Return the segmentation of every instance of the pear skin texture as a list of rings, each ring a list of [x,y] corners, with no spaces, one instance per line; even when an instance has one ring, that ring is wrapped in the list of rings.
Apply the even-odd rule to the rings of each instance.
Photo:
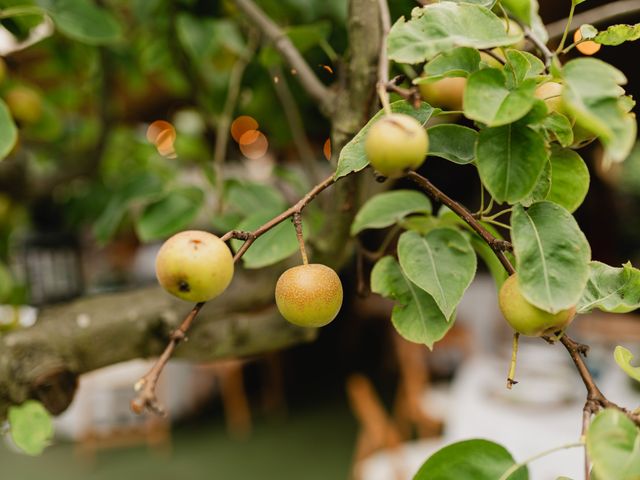
[[[418,85],[420,94],[424,101],[435,107],[439,107],[444,109],[458,111],[463,109],[463,98],[466,85],[467,79],[463,77],[446,77],[429,83],[422,83]]]
[[[156,276],[161,286],[169,293],[184,300],[192,302],[205,302],[218,296],[227,288],[232,279],[234,271],[233,257],[227,245],[218,237],[208,232],[192,230],[180,232],[167,240],[160,249],[156,258]]]
[[[276,303],[280,312],[285,319],[293,324],[304,327],[321,327],[333,321],[341,308],[343,297],[343,291],[341,282],[335,271],[323,264],[310,264],[293,267],[287,270],[281,275],[277,282],[275,292]]]
[[[18,121],[27,124],[32,124],[37,122],[42,116],[43,112],[42,99],[40,94],[31,88],[23,85],[18,85],[8,90],[5,96],[5,101],[13,117]]]
[[[539,99],[544,100],[549,112],[554,112],[567,115],[566,109],[564,107],[564,103],[562,99],[563,85],[556,82],[551,81],[542,84],[535,89],[535,97]]]
[[[527,301],[521,293],[518,283],[517,274],[513,274],[505,281],[500,290],[499,295],[499,306],[505,318],[514,330],[524,335],[537,337],[547,333],[551,334],[566,327],[573,319],[575,315],[575,307],[563,310],[555,314],[549,313],[534,306]]]
[[[425,129],[420,122],[408,115],[402,114],[390,114],[382,117],[368,131],[365,142],[365,152],[372,167],[381,174],[387,177],[396,178],[404,175],[407,171],[418,168],[424,161],[428,152],[428,137]]]

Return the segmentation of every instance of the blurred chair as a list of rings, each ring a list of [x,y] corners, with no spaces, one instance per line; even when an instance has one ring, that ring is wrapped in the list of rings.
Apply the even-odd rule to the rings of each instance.
[[[347,378],[346,385],[347,394],[351,408],[360,425],[360,430],[357,436],[352,465],[352,479],[357,480],[364,480],[361,470],[361,463],[370,455],[380,450],[396,450],[401,443],[401,436],[395,424],[385,410],[371,382],[364,376],[360,374],[353,374]],[[392,459],[394,476],[388,480],[401,480],[405,477],[401,463]]]

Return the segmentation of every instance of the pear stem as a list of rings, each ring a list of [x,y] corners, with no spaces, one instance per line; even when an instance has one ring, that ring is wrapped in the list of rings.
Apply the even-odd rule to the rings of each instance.
[[[511,359],[509,371],[507,381],[507,389],[512,389],[513,385],[518,383],[515,379],[515,373],[516,367],[520,333],[515,332],[513,336],[512,349]]]
[[[304,241],[302,228],[302,224],[301,213],[297,212],[293,214],[292,219],[296,232],[296,234],[303,262],[304,265],[308,265],[308,258]]]

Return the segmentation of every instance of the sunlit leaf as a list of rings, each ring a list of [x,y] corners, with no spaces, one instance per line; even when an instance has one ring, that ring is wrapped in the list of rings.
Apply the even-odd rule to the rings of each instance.
[[[640,271],[628,263],[618,268],[610,266],[600,262],[591,261],[589,279],[577,306],[577,312],[586,313],[594,309],[599,309],[607,312],[620,313],[627,313],[640,307]]]
[[[28,400],[21,405],[9,407],[8,416],[11,437],[15,445],[24,452],[30,455],[39,455],[49,444],[53,436],[53,424],[51,416],[40,402],[33,400]]]
[[[409,341],[424,344],[431,349],[435,342],[443,338],[449,329],[453,326],[454,322],[446,319],[431,296],[410,281],[403,273],[396,260],[389,255],[379,260],[374,267],[371,274],[371,288],[373,292],[396,301],[392,314],[392,322],[399,334]]]
[[[634,359],[634,355],[627,349],[621,346],[616,346],[614,353],[614,358],[616,362],[623,371],[630,377],[640,382],[640,367],[636,367],[631,365],[631,363]]]
[[[587,431],[586,442],[589,457],[593,465],[593,469],[599,480],[637,480],[640,476],[640,431],[630,419],[622,412],[616,409],[609,408],[598,413],[592,421]]]
[[[456,47],[464,46],[480,49],[510,45],[520,41],[523,35],[508,35],[504,25],[498,17],[485,7],[468,3],[440,2],[415,10],[412,18],[406,22],[402,17],[391,28],[388,39],[388,48],[389,58],[397,62],[415,64],[431,59],[440,53]]]
[[[599,33],[595,36],[594,41],[601,44],[613,46],[619,45],[627,41],[634,41],[640,38],[640,22],[639,24],[631,25],[622,24],[609,26],[605,31]]]
[[[544,201],[533,204],[527,211],[520,205],[515,206],[511,217],[512,239],[517,264],[518,280],[524,297],[532,304],[551,313],[555,313],[574,306],[581,297],[589,277],[590,246],[572,215],[562,207],[554,203]]]
[[[355,235],[363,230],[371,228],[384,228],[392,225],[399,221],[408,215],[418,213],[431,213],[431,204],[428,198],[423,194],[419,192],[410,190],[397,190],[395,191],[383,192],[372,197],[366,202],[358,212],[351,226],[351,235]]]

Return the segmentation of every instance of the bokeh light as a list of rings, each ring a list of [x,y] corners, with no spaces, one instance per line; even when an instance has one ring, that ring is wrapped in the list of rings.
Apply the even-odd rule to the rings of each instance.
[[[593,55],[598,52],[601,48],[601,44],[588,40],[590,41],[585,41],[577,44],[576,47],[579,52],[585,55]],[[574,34],[574,42],[579,42],[582,38],[582,36],[579,29],[577,29]]]
[[[172,124],[164,120],[156,120],[149,125],[146,134],[147,140],[155,145],[159,154],[169,158],[177,158],[174,145],[177,135],[175,128]]]
[[[243,115],[236,118],[232,123],[230,129],[232,138],[239,143],[241,138],[246,132],[251,131],[257,131],[259,124],[254,118],[250,116]]]
[[[147,140],[156,146],[158,138],[163,132],[169,131],[173,132],[174,138],[175,140],[175,129],[172,124],[164,120],[156,120],[150,124],[147,130],[146,135]]]
[[[248,130],[240,138],[238,143],[239,143],[240,150],[245,157],[254,160],[261,158],[265,155],[268,149],[268,141],[265,135],[261,132],[257,130]]]
[[[328,137],[323,146],[323,152],[325,157],[329,162],[331,159],[331,141]]]

